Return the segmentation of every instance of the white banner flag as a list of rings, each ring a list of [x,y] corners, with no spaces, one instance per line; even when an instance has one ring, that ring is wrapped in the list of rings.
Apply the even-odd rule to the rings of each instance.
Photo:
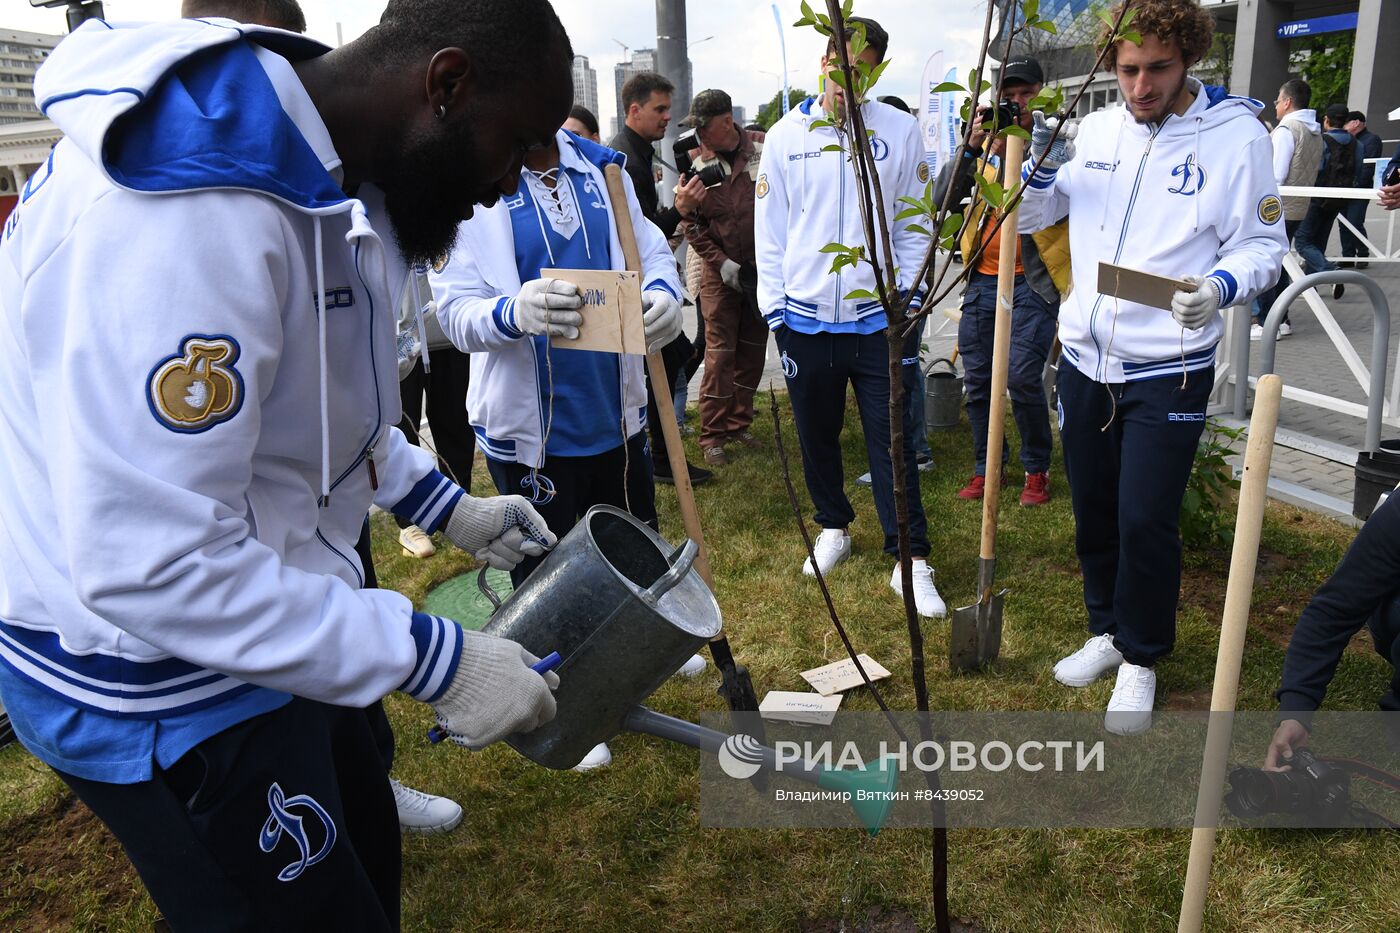
[[[934,178],[950,154],[942,145],[946,134],[944,126],[948,121],[948,116],[945,112],[945,94],[935,93],[933,89],[941,83],[944,69],[943,53],[940,49],[930,56],[923,71],[918,116],[920,128],[924,142],[925,156],[930,178]]]

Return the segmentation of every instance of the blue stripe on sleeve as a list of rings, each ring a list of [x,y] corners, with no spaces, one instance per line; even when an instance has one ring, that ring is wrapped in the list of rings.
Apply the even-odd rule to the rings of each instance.
[[[418,662],[413,672],[399,689],[422,702],[431,703],[440,698],[452,681],[460,661],[462,649],[462,631],[455,622],[423,613],[414,613],[411,619],[410,630],[417,650]]]
[[[515,299],[502,296],[492,310],[492,319],[499,331],[509,337],[518,338],[523,336],[523,332],[516,326],[514,311]]]
[[[1209,274],[1208,278],[1216,280],[1220,288],[1222,298],[1221,307],[1227,307],[1233,304],[1234,300],[1238,293],[1238,282],[1232,274],[1223,269],[1216,269]]]
[[[431,470],[397,503],[390,509],[396,516],[410,521],[430,534],[441,529],[452,509],[464,493],[462,489],[438,471]]]

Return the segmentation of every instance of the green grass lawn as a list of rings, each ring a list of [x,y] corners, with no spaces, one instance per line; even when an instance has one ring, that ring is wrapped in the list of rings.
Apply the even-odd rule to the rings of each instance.
[[[623,736],[613,741],[614,766],[590,775],[546,771],[501,745],[478,754],[427,744],[428,709],[396,695],[387,703],[400,740],[396,776],[416,787],[451,796],[467,808],[464,823],[449,836],[404,838],[403,920],[406,930],[805,930],[929,928],[929,831],[888,831],[871,840],[857,831],[711,830],[698,827],[698,753],[646,737]],[[950,833],[953,916],[995,931],[1174,930],[1189,847],[1189,831],[957,831]],[[729,638],[760,690],[805,690],[798,672],[844,656],[813,582],[801,576],[802,547],[784,496],[764,397],[758,432],[765,449],[741,452],[697,495]],[[1024,510],[1015,501],[1019,483],[1002,498],[999,579],[1010,585],[1002,659],[986,674],[952,676],[946,663],[947,621],[925,624],[933,707],[972,710],[1103,710],[1112,679],[1080,691],[1055,684],[1050,665],[1086,638],[1067,489],[1057,467],[1049,506]],[[0,929],[149,929],[156,913],[115,842],[49,772],[15,746],[0,755]],[[1393,833],[1230,831],[1220,833],[1206,922],[1210,931],[1400,930],[1393,866],[1400,864],[1400,837]],[[1242,709],[1269,710],[1289,632],[1308,596],[1337,563],[1353,533],[1338,524],[1271,502],[1239,701]],[[831,576],[834,598],[854,641],[895,674],[881,689],[895,709],[913,709],[905,625],[869,492],[853,489],[855,555]],[[973,468],[966,426],[932,438],[937,469],[922,479],[939,587],[951,606],[972,601],[981,506],[954,496]],[[1159,666],[1159,707],[1202,709],[1208,707],[1228,553],[1188,554],[1176,653]],[[472,562],[446,545],[428,562],[402,558],[392,524],[380,515],[374,527],[380,581],[420,601],[433,586],[467,570]],[[1330,709],[1373,709],[1389,671],[1361,637],[1344,660],[1327,701]],[[652,699],[657,710],[690,719],[721,706],[714,669],[696,680],[670,680]],[[681,532],[673,492],[661,486],[662,531],[674,540]],[[866,468],[858,430],[846,433],[848,479]],[[842,708],[875,709],[870,697],[855,691]],[[786,440],[794,461],[797,447],[785,411]],[[479,468],[476,491],[490,488]]]

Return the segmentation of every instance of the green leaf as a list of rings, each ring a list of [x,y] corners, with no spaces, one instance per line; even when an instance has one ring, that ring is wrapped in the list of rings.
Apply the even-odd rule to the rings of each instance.
[[[853,4],[854,0],[844,0],[842,7],[842,15],[843,19],[849,19],[853,12]]]
[[[978,173],[974,178],[982,196],[988,203],[999,209],[1004,205],[1006,192],[1002,185]]]
[[[910,196],[900,196],[897,200],[898,203],[903,203],[923,210],[927,208],[929,202]]]
[[[1118,41],[1128,41],[1141,46],[1143,41],[1140,33],[1136,31],[1124,31],[1119,34]]]
[[[825,253],[839,253],[846,254],[851,252],[851,248],[837,242],[832,242],[822,247],[818,252]]]
[[[828,119],[819,119],[811,122],[809,125],[809,131],[824,127],[830,127],[834,125],[832,121]]]
[[[998,135],[1001,136],[1016,136],[1027,141],[1031,139],[1030,133],[1018,125],[1012,125],[1002,130]]]
[[[915,217],[923,217],[929,213],[921,207],[916,208],[909,208],[902,211],[893,218],[895,222]]]
[[[963,215],[960,213],[952,213],[945,218],[940,231],[940,238],[951,237],[955,235],[961,228],[963,221]]]
[[[838,144],[830,144],[823,147],[820,151],[825,152],[845,152],[844,147]]]
[[[849,90],[846,81],[846,76],[844,72],[838,69],[831,72],[827,75],[827,80],[831,81],[844,90]]]
[[[931,89],[931,93],[953,92],[960,91],[965,92],[966,88],[956,82],[949,81],[945,81]]]
[[[1039,20],[1032,24],[1034,28],[1036,28],[1052,34],[1058,34],[1057,25],[1052,20]]]
[[[869,86],[872,86],[878,82],[881,76],[892,60],[886,59],[873,68],[870,75]]]
[[[909,224],[905,229],[910,232],[915,232],[927,237],[931,237],[931,234],[929,230],[921,225],[915,224]]]
[[[868,299],[873,299],[878,300],[879,296],[874,292],[867,289],[856,289],[845,295],[843,300]]]

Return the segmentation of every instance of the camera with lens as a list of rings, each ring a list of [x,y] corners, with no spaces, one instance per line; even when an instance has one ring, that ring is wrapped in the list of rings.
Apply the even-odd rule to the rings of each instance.
[[[718,159],[696,172],[690,154],[691,150],[701,148],[697,130],[691,129],[676,138],[673,144],[673,154],[681,185],[686,185],[693,177],[699,177],[706,188],[713,188],[722,183],[725,176],[724,167]]]
[[[1021,106],[1015,101],[1008,99],[1003,99],[997,103],[995,110],[995,126],[998,132],[1010,126],[1018,124],[1022,114]],[[978,109],[982,124],[990,124],[993,120],[993,108],[987,104]]]
[[[1300,748],[1289,758],[1282,759],[1282,763],[1291,767],[1291,771],[1275,772],[1244,766],[1234,767],[1229,776],[1230,790],[1225,799],[1227,806],[1236,817],[1247,820],[1257,819],[1270,814],[1284,814],[1301,817],[1327,825],[1342,825],[1351,807],[1349,776],[1346,772],[1324,761],[1320,761],[1307,748]]]

